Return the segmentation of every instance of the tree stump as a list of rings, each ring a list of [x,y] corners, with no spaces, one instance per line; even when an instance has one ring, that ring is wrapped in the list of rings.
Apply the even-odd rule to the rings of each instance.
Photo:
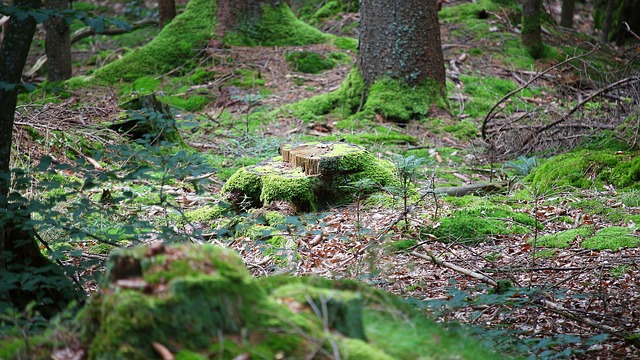
[[[147,140],[150,144],[154,145],[161,141],[167,141],[178,144],[183,142],[182,138],[177,128],[175,120],[169,106],[159,101],[153,93],[132,98],[119,106],[126,111],[120,119],[113,122],[108,128],[123,134],[135,140],[140,139]]]
[[[356,190],[352,183],[365,178],[370,180],[373,185],[368,191],[374,191],[376,186],[380,187],[390,184],[395,180],[393,164],[375,157],[358,145],[342,143],[309,142],[300,144],[282,144],[279,149],[280,156],[252,166],[241,168],[227,181],[222,190],[239,208],[266,206],[275,201],[282,200],[291,203],[296,211],[314,211],[323,206],[348,198],[354,194]]]

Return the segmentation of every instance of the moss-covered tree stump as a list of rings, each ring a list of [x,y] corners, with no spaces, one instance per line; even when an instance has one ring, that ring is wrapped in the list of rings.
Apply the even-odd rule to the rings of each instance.
[[[147,94],[135,97],[121,104],[120,107],[127,111],[118,119],[113,121],[107,128],[123,134],[133,139],[142,139],[147,141],[151,144],[155,144],[161,141],[167,141],[176,144],[182,144],[183,140],[177,126],[171,110],[168,105],[163,103],[153,94]]]
[[[347,198],[356,191],[355,182],[368,178],[373,185],[367,190],[373,191],[378,187],[389,185],[395,181],[393,164],[388,161],[378,159],[361,147],[354,144],[309,142],[300,144],[283,144],[279,150],[281,155],[252,166],[240,168],[227,182],[221,191],[237,204],[252,207],[265,206],[275,201],[282,200],[288,202],[298,211],[313,211],[321,207]]]

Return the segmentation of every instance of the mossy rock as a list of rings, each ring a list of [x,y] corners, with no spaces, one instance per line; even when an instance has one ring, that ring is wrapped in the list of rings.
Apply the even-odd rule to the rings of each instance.
[[[366,177],[381,187],[395,182],[394,167],[390,162],[378,159],[359,146],[345,143],[328,143],[312,142],[300,144],[283,144],[280,149],[282,156],[267,160],[258,164],[240,169],[232,175],[223,187],[222,192],[236,202],[243,201],[257,207],[270,204],[275,201],[283,200],[293,205],[296,211],[315,211],[322,205],[327,205],[351,195],[354,190],[349,185]]]
[[[618,188],[625,188],[636,189],[640,188],[639,182],[640,178],[640,159],[637,152],[626,152],[606,150],[587,150],[581,149],[553,157],[534,170],[525,180],[531,182],[532,187],[543,192],[562,187],[589,188],[594,186],[600,190],[605,185],[612,185]]]
[[[585,239],[589,237],[593,234],[593,227],[589,226],[584,226],[573,229],[571,229],[559,232],[553,234],[545,235],[535,240],[535,246],[542,246],[550,248],[565,248],[571,245],[571,243],[577,239]],[[528,242],[531,244],[534,244],[534,239],[530,239]]]
[[[606,249],[616,251],[625,248],[634,248],[640,246],[640,238],[636,232],[626,227],[612,226],[598,230],[594,235],[588,238],[581,243],[581,247],[589,249],[602,250]]]

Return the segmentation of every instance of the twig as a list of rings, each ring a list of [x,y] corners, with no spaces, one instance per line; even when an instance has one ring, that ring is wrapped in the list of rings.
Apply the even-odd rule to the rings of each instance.
[[[477,279],[494,287],[498,287],[498,282],[484,275],[469,269],[464,268],[452,263],[446,261],[436,256],[431,252],[427,250],[427,255],[425,255],[414,251],[409,253],[414,256],[422,259],[427,260],[435,264],[449,268],[453,270],[464,274]]]
[[[592,50],[586,53],[569,58],[547,69],[535,76],[526,83],[522,85],[518,88],[510,92],[501,98],[489,111],[485,117],[483,121],[481,131],[483,140],[487,141],[486,127],[489,122],[493,117],[493,113],[498,106],[514,94],[524,89],[539,78],[552,70],[561,66],[569,62],[586,56],[592,53],[599,47],[595,45]]]

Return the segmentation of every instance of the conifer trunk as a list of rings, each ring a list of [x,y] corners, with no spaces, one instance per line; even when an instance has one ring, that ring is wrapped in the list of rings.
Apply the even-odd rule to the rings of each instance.
[[[360,44],[357,61],[357,65],[361,72],[367,86],[384,77],[400,80],[411,86],[420,84],[426,79],[431,79],[444,88],[445,82],[444,58],[441,48],[440,26],[438,21],[436,0],[362,0],[360,6],[361,15],[360,28]]]

